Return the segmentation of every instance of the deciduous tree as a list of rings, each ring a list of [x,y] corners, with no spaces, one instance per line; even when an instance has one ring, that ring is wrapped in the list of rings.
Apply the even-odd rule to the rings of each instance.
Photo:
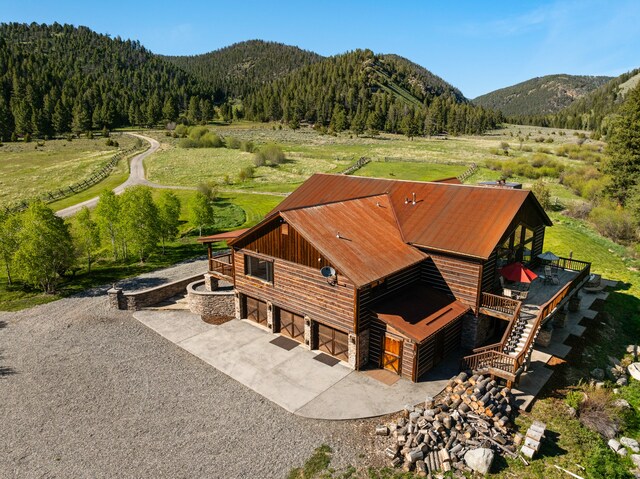
[[[100,196],[95,211],[97,222],[102,234],[102,238],[108,238],[110,242],[114,261],[118,261],[119,256],[118,249],[121,242],[120,213],[120,204],[119,199],[112,190],[106,190]]]
[[[73,230],[78,253],[86,258],[88,272],[91,272],[91,267],[92,263],[95,259],[96,254],[100,246],[100,237],[98,224],[91,218],[91,212],[87,207],[83,207],[77,215],[75,224]]]
[[[212,204],[203,193],[197,191],[192,201],[190,207],[190,213],[189,215],[191,224],[199,230],[199,235],[202,236],[202,229],[207,226],[212,224],[214,220]]]
[[[159,236],[158,219],[158,211],[152,197],[151,189],[145,186],[135,186],[126,189],[120,199],[120,223],[122,226],[124,236],[126,239],[127,249],[135,253],[142,263],[157,245]]]
[[[8,284],[12,284],[12,269],[15,254],[18,248],[18,237],[21,226],[20,216],[16,214],[8,214],[0,216],[0,261],[4,264],[6,275],[7,273]]]
[[[163,191],[158,200],[158,228],[162,246],[162,253],[165,254],[165,243],[175,238],[178,234],[178,230],[180,222],[181,204],[179,199],[172,191]]]
[[[22,215],[22,226],[18,234],[18,247],[15,254],[15,261],[20,273],[21,278],[26,282],[48,293],[53,293],[63,273],[71,267],[74,261],[73,244],[68,225],[49,208],[41,202],[37,201],[32,203]]]

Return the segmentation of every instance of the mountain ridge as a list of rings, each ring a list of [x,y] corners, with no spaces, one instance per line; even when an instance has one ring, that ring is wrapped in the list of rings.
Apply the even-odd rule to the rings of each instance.
[[[556,113],[613,79],[614,77],[581,75],[554,74],[539,77],[535,77],[520,83],[499,89],[480,96],[472,100],[475,104],[501,111],[504,115],[509,116],[543,115]]]

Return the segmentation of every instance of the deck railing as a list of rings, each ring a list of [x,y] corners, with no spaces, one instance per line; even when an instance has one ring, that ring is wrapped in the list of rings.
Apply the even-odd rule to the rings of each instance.
[[[496,311],[512,316],[518,310],[521,303],[520,301],[510,298],[489,293],[484,293],[483,291],[480,306],[479,307]]]
[[[555,312],[565,299],[571,296],[588,278],[590,271],[590,263],[582,261],[564,258],[560,258],[557,262],[559,267],[569,270],[579,271],[578,275],[557,292],[549,301],[542,305],[523,348],[517,356],[513,357],[502,352],[520,311],[521,302],[517,301],[518,305],[513,319],[507,328],[500,343],[497,343],[474,350],[474,354],[464,357],[462,361],[463,368],[475,370],[490,367],[504,372],[504,377],[510,381],[518,376],[524,369],[524,365],[537,334],[538,330],[546,319]],[[498,297],[483,292],[483,308],[486,294],[488,301],[495,301],[492,297]]]
[[[231,257],[231,253],[222,253],[209,258],[209,271],[213,273],[218,273],[224,276],[229,277],[233,277],[233,267]]]

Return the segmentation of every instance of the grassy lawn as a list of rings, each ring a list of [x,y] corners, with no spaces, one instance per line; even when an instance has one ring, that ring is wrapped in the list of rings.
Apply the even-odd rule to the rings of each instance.
[[[44,146],[38,146],[37,142],[23,143],[5,143],[0,149],[0,204],[11,204],[21,200],[34,198],[44,193],[69,186],[89,177],[107,163],[118,150],[117,148],[107,147],[103,138],[90,140],[83,138],[71,141],[63,140],[51,140],[44,142]],[[122,150],[134,146],[135,139],[125,135],[114,135]]]
[[[418,162],[385,162],[375,161],[369,163],[362,168],[353,173],[355,175],[362,176],[388,178],[407,180],[428,181],[458,176],[468,169],[466,165],[451,165],[434,163]]]

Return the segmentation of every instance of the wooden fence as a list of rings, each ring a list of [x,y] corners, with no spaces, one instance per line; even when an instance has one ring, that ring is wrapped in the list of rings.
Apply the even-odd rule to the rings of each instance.
[[[120,151],[111,158],[107,164],[103,166],[100,170],[94,173],[88,178],[80,182],[71,185],[65,188],[61,188],[53,191],[47,192],[39,196],[38,199],[46,203],[50,203],[73,195],[83,191],[105,179],[121,159],[125,157],[137,149],[135,146],[126,150]],[[4,212],[7,214],[17,213],[25,210],[29,206],[30,200],[24,200],[16,205],[9,207],[4,207]]]
[[[356,163],[347,168],[340,173],[340,174],[345,175],[350,175],[370,162],[371,162],[371,159],[366,157],[361,157],[360,159],[356,161]]]
[[[468,169],[463,173],[456,178],[461,182],[463,182],[470,177],[478,170],[478,166],[476,163],[472,163]]]

